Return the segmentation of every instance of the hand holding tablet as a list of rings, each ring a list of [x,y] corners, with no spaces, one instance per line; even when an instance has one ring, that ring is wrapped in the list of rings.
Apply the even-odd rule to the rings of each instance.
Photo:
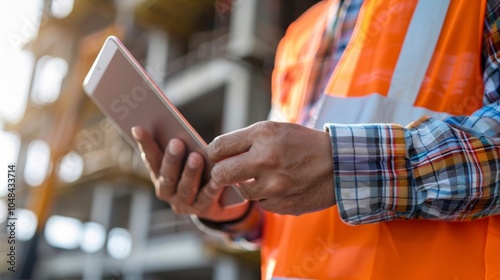
[[[123,45],[116,37],[111,36],[106,41],[84,81],[83,87],[86,93],[99,108],[115,125],[124,137],[137,152],[141,152],[131,132],[132,127],[142,127],[145,137],[151,137],[159,150],[163,153],[171,139],[180,140],[185,149],[186,155],[193,151],[201,155],[200,161],[204,161],[205,167],[201,178],[202,185],[209,182],[211,169],[214,164],[207,159],[206,152],[206,144],[203,140],[149,77],[144,70]],[[220,197],[220,205],[225,206],[232,206],[241,204],[245,202],[235,186],[227,186]]]

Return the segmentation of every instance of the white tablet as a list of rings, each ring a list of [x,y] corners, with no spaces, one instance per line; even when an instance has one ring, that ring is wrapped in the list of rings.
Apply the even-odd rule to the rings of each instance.
[[[134,149],[139,152],[138,146],[131,133],[131,128],[135,126],[141,126],[154,136],[160,148],[164,150],[169,140],[173,138],[179,138],[185,143],[188,152],[196,151],[205,158],[204,182],[208,182],[213,163],[208,160],[206,153],[206,145],[204,141],[162,92],[130,53],[115,36],[108,37],[84,81],[83,86],[85,92],[104,114],[111,120]],[[220,203],[225,206],[235,205],[245,202],[235,185],[224,188]]]

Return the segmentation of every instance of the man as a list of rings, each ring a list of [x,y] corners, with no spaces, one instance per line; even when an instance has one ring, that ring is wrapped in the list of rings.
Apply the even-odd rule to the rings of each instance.
[[[159,198],[169,202],[177,212],[197,215],[205,226],[227,232],[234,240],[243,239],[261,243],[263,279],[500,279],[500,198],[500,65],[499,1],[439,0],[332,0],[318,3],[290,26],[278,49],[273,81],[273,107],[270,118],[284,122],[263,122],[216,138],[208,147],[209,158],[217,163],[212,171],[212,180],[198,192],[203,160],[199,154],[190,154],[183,167],[184,145],[177,138],[171,141],[163,153],[144,130],[135,127],[134,132],[143,150]],[[224,209],[216,202],[223,185],[238,183],[241,191],[249,202],[239,207]]]

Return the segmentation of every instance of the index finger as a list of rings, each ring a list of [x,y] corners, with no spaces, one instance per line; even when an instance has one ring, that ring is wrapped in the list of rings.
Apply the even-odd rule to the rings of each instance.
[[[248,151],[251,147],[252,143],[250,139],[250,131],[252,127],[245,128],[216,137],[207,147],[207,154],[209,159],[214,162],[218,162],[222,160]]]

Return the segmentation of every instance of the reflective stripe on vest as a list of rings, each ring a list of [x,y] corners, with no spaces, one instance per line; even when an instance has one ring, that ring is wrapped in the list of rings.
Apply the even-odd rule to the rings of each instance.
[[[324,122],[337,123],[395,122],[405,125],[425,115],[441,118],[451,115],[470,114],[482,106],[483,87],[480,61],[486,0],[438,0],[365,0],[351,40],[329,81],[316,116],[316,127],[322,129]],[[267,212],[262,244],[262,279],[398,279],[500,279],[500,215],[470,222],[443,222],[424,220],[396,221],[350,227],[341,221],[336,206],[325,210],[296,217],[279,215]],[[277,69],[273,75],[273,107],[270,118],[294,121],[307,102],[307,96],[290,96],[306,92],[309,81],[299,74],[314,70],[309,66],[299,70],[296,65],[308,65],[311,54],[299,52],[303,45],[318,46],[318,42],[295,40],[295,36],[320,40],[311,30],[318,32],[318,24],[325,21],[318,9],[328,10],[324,1],[316,6],[312,13],[317,20],[307,14],[296,22],[287,33],[278,50]],[[288,59],[293,61],[293,74],[289,72]]]
[[[470,114],[482,105],[483,88],[480,63],[482,27],[477,18],[467,17],[460,23],[457,18],[449,17],[446,27],[444,20],[449,11],[450,1],[421,0],[417,1],[367,1],[364,16],[331,79],[326,89],[326,93],[314,119],[315,127],[321,129],[325,122],[349,123],[382,122],[393,122],[405,125],[425,115],[441,119],[450,115]],[[466,3],[453,2],[451,14],[471,6],[479,6],[480,2]],[[441,34],[452,34],[458,27],[463,29],[459,37],[439,39]],[[384,27],[397,26],[398,32],[385,31]],[[346,99],[355,97],[359,102]],[[372,26],[378,22],[379,29]]]
[[[332,94],[323,97],[321,106],[328,109],[319,110],[319,114],[314,117],[315,128],[321,129],[324,124],[333,120],[337,123],[378,123],[395,122],[405,125],[425,115],[441,119],[449,116],[449,114],[437,112],[424,108],[414,106],[422,83],[435,49],[450,2],[449,0],[422,0],[417,3],[407,30],[389,86],[387,94],[375,93],[354,98],[345,98],[348,91],[344,88],[335,88],[330,84]],[[341,118],[334,116],[342,116]]]

